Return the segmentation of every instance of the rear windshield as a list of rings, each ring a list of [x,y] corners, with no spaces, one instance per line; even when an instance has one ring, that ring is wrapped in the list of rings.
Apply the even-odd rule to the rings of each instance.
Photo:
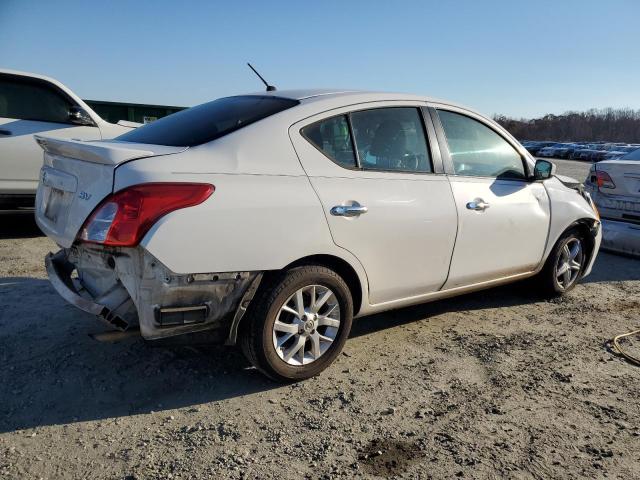
[[[640,148],[629,153],[622,157],[623,160],[640,160]]]
[[[299,104],[298,100],[269,96],[239,96],[222,98],[172,114],[119,136],[117,140],[129,142],[171,146],[194,146],[206,143],[221,137],[255,122]]]

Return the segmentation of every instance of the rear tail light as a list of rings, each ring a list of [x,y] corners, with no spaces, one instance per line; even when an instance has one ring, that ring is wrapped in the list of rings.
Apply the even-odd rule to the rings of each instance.
[[[615,184],[609,175],[609,174],[603,171],[596,171],[596,183],[599,188],[609,188],[611,189],[616,188]]]
[[[85,222],[79,234],[79,240],[111,246],[123,246],[128,247],[137,245],[153,224],[165,215],[176,210],[197,205],[205,201],[214,192],[215,187],[209,184],[189,183],[149,183],[129,187],[113,194],[103,200]]]

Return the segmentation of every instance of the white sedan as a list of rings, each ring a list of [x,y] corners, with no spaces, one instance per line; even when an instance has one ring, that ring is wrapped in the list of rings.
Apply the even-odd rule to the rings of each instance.
[[[337,91],[272,91],[263,93],[222,98],[169,116],[110,141],[83,142],[38,138],[45,152],[37,198],[37,221],[41,229],[62,247],[45,259],[52,284],[65,299],[118,329],[138,328],[146,340],[206,330],[228,344],[240,343],[249,360],[268,376],[280,380],[299,380],[318,374],[336,358],[347,339],[353,318],[478,290],[534,276],[539,286],[550,294],[563,294],[590,272],[601,241],[598,213],[580,184],[555,176],[552,163],[534,160],[516,140],[492,120],[455,104],[412,95]]]
[[[91,140],[109,139],[127,132],[139,125],[132,122],[121,122],[114,124],[105,121],[68,88],[56,80],[41,75],[0,69],[0,208],[13,208],[20,206],[33,207],[33,201],[38,183],[39,170],[42,164],[42,151],[34,140],[35,134],[57,138]]]
[[[636,149],[618,159],[601,161],[593,164],[585,183],[587,190],[591,195],[602,215],[603,237],[603,248],[620,253],[636,256],[640,256],[640,149]]]

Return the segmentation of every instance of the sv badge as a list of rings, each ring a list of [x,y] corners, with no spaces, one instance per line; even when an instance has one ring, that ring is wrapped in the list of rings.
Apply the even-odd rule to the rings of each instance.
[[[80,200],[85,200],[85,201],[90,199],[92,195],[84,191],[82,191],[78,194],[78,198],[82,199]]]

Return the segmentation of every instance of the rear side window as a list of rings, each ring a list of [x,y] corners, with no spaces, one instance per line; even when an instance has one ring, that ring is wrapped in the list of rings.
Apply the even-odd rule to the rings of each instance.
[[[223,98],[181,111],[155,121],[118,137],[117,140],[139,143],[184,147],[200,145],[209,142],[270,116],[299,104],[297,100],[283,98],[271,96],[256,96],[240,96]]]
[[[480,122],[461,114],[443,110],[437,110],[445,133],[455,173],[457,175],[519,179],[526,178],[522,159],[519,153],[503,138],[493,130]]]
[[[349,130],[348,120],[346,116],[342,115],[317,122],[302,129],[302,134],[317,148],[333,161],[343,167],[348,168],[356,168],[356,159]]]
[[[54,86],[42,80],[32,79],[11,75],[0,75],[0,117],[27,120],[60,123],[69,123],[69,111],[72,104],[71,100]]]
[[[343,167],[370,170],[424,173],[433,173],[432,164],[420,110],[412,107],[393,107],[358,111],[325,119],[303,128],[301,132],[306,139],[333,161]]]

